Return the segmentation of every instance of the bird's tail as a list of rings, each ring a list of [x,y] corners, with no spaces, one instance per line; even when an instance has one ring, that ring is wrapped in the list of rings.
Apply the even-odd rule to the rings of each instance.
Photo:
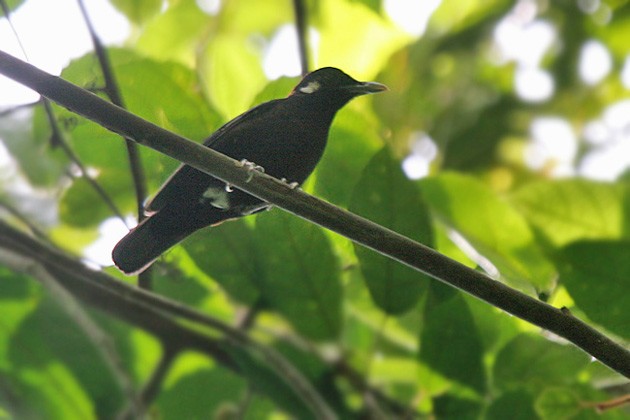
[[[133,274],[143,271],[156,259],[167,250],[194,232],[207,224],[194,223],[185,215],[173,214],[168,208],[164,208],[143,221],[118,242],[112,252],[112,258],[117,267],[126,274]]]

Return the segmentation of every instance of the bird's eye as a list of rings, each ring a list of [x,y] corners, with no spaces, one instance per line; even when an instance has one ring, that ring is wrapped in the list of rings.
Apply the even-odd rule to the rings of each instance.
[[[311,81],[313,82],[309,82],[306,86],[299,88],[300,92],[308,94],[316,92],[320,87],[319,83],[315,81]]]

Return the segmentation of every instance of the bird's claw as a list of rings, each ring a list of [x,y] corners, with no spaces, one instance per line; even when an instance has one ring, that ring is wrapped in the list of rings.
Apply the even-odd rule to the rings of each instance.
[[[264,173],[265,171],[263,167],[247,160],[243,159],[236,165],[242,168],[247,168],[248,176],[245,182],[247,183],[251,181],[252,180],[254,175],[254,171],[258,171],[259,172]]]
[[[297,182],[287,182],[289,181],[285,178],[281,178],[281,181],[286,184],[291,189],[296,189],[299,187],[299,183]]]

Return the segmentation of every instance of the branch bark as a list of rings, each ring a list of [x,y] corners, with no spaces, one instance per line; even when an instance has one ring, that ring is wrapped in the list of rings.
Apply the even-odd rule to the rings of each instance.
[[[516,316],[568,340],[598,360],[625,376],[630,378],[630,351],[582,321],[568,313],[524,294],[444,256],[429,248],[381,226],[298,190],[293,190],[285,183],[262,173],[253,174],[236,161],[212,150],[161,128],[101,99],[97,96],[59,78],[46,73],[5,53],[0,51],[0,72],[45,96],[76,113],[94,121],[106,128],[203,171],[276,206],[335,232],[347,238],[470,294]]]

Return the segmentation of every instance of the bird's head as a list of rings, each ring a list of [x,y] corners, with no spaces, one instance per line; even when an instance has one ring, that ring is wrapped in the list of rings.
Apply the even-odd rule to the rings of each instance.
[[[354,97],[366,94],[376,93],[388,90],[386,86],[382,84],[374,82],[361,82],[354,79],[339,69],[331,67],[326,67],[314,71],[306,75],[293,90],[290,96],[311,97],[320,101],[334,103],[338,109]]]

